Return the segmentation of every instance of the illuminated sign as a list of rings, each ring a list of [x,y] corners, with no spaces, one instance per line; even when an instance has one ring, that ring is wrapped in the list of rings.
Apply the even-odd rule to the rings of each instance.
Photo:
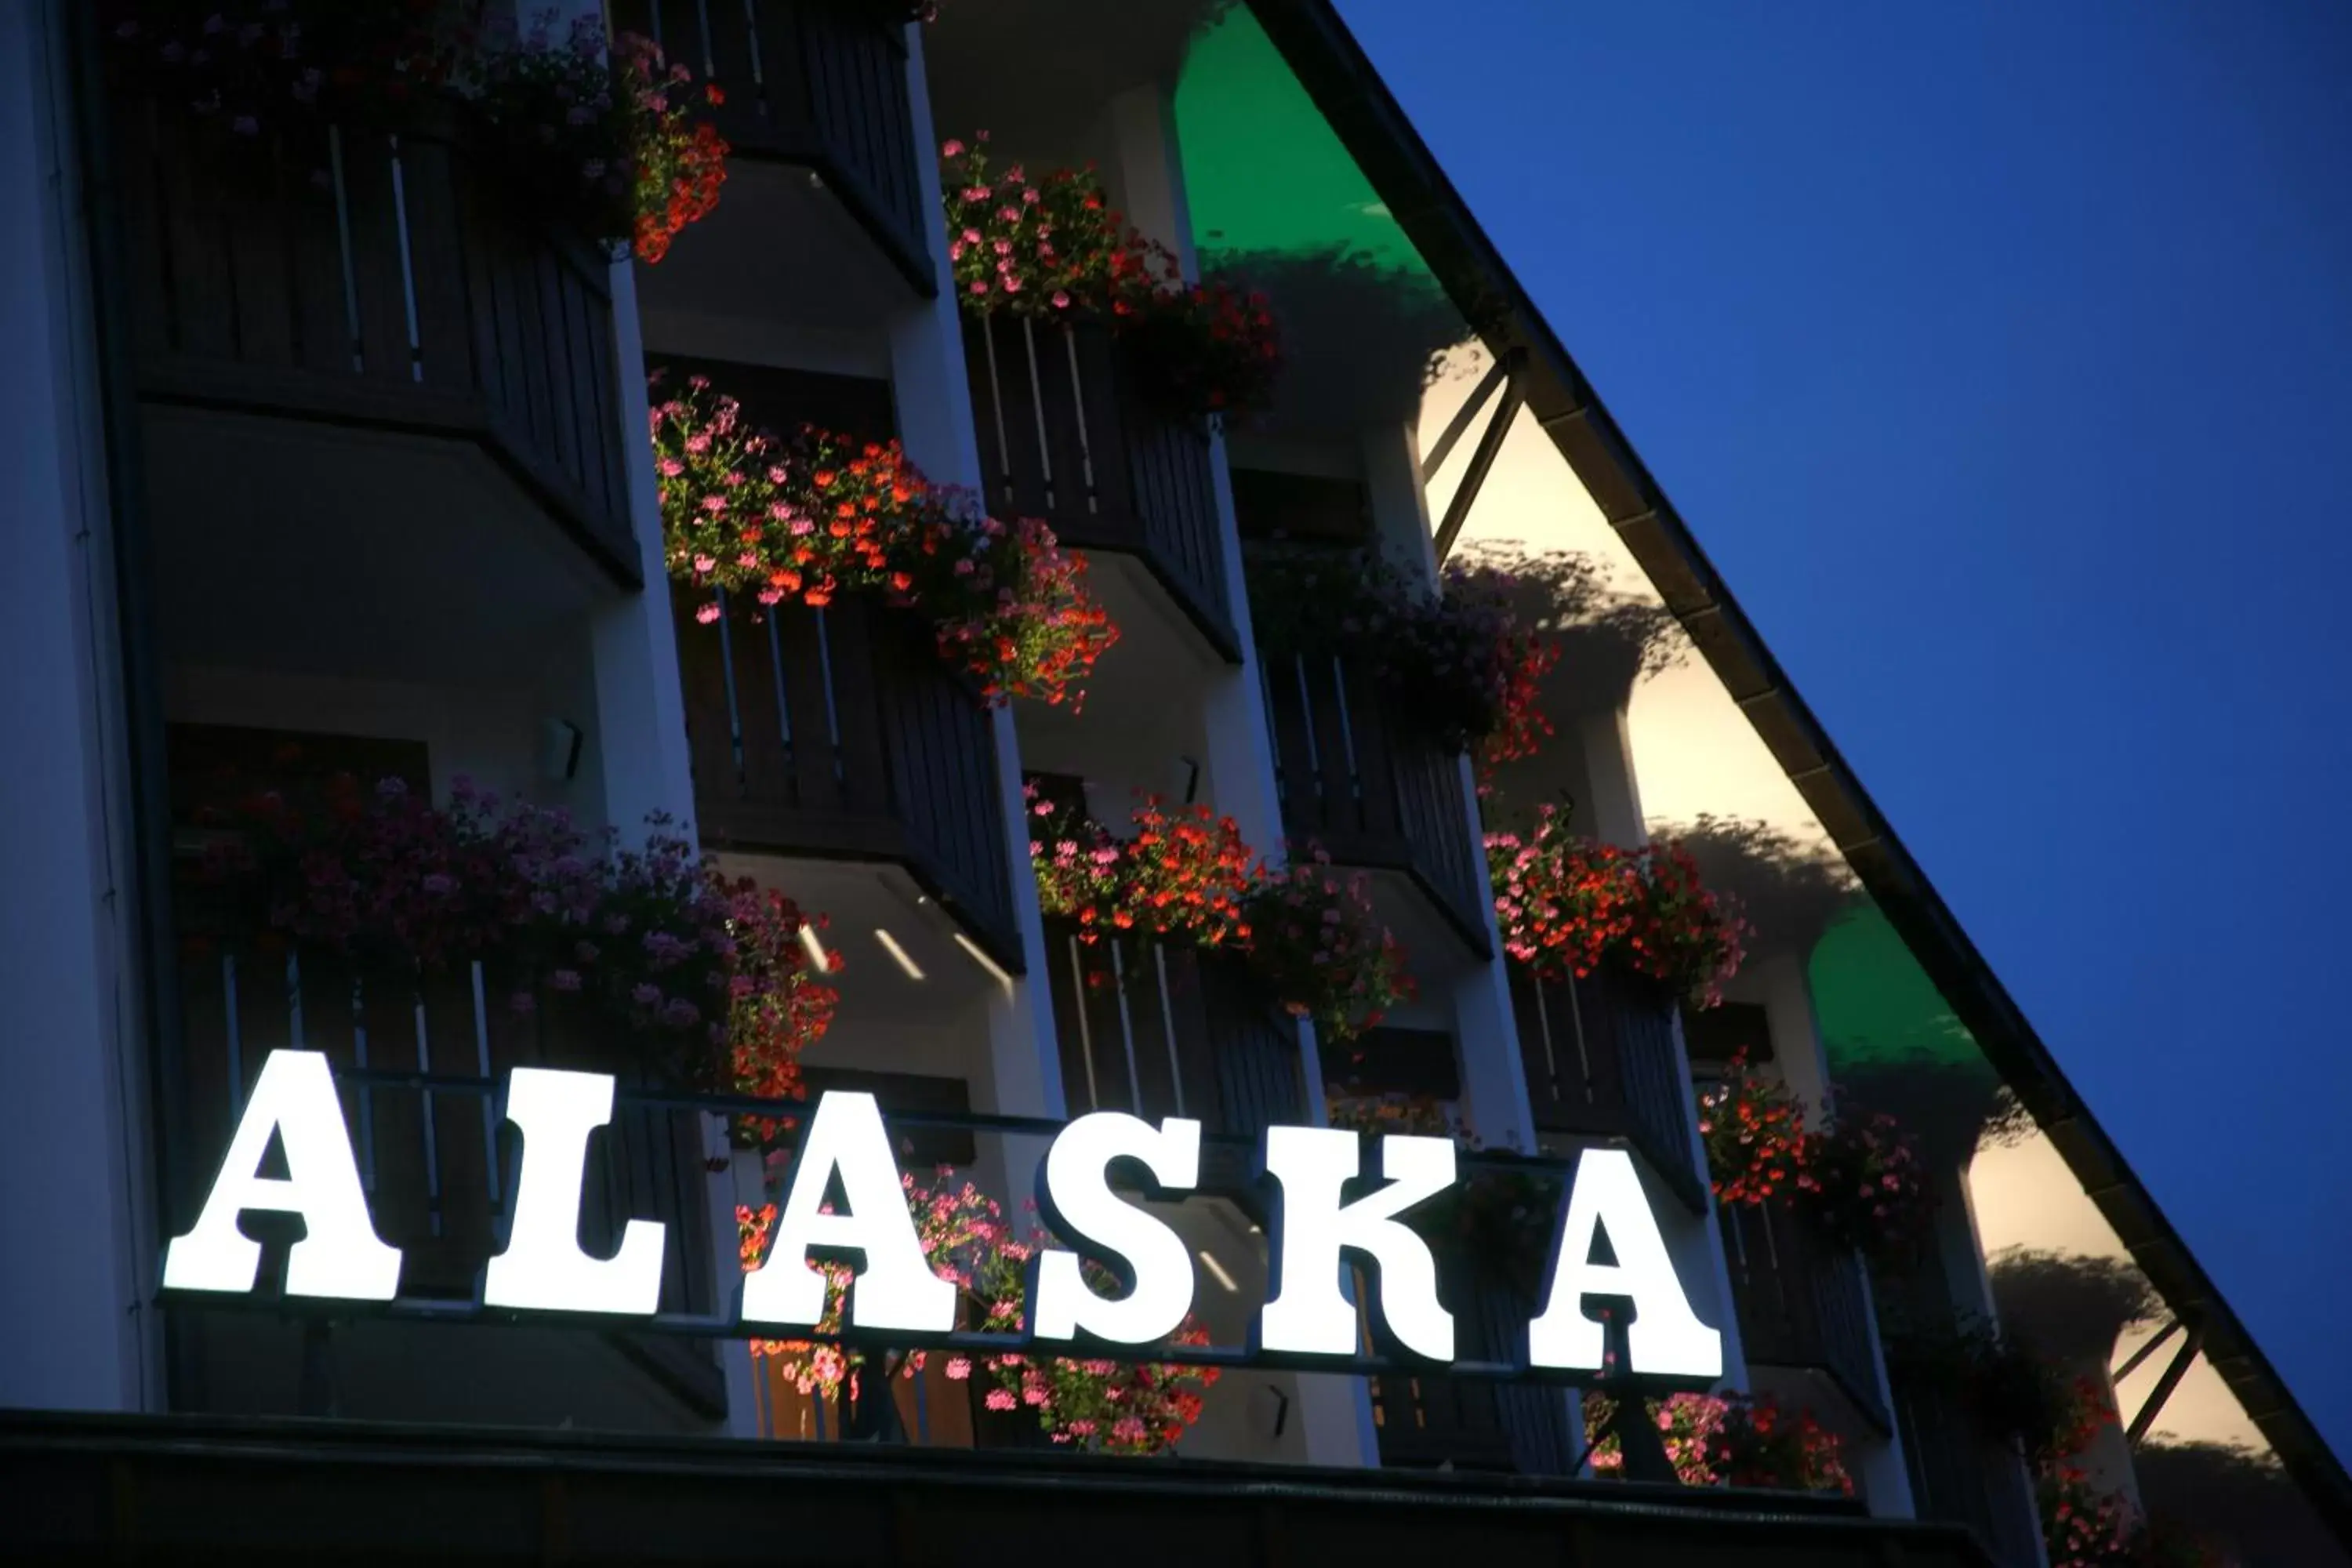
[[[1357,1311],[1341,1285],[1348,1262],[1366,1264],[1367,1306],[1389,1340],[1430,1363],[1456,1361],[1456,1322],[1438,1300],[1436,1258],[1402,1216],[1456,1183],[1456,1146],[1444,1137],[1380,1137],[1372,1173],[1360,1170],[1366,1142],[1352,1131],[1279,1125],[1266,1130],[1257,1153],[1274,1201],[1269,1238],[1272,1291],[1253,1329],[1251,1352],[1302,1363],[1349,1361],[1360,1351]],[[316,1052],[280,1049],[268,1058],[196,1224],[168,1245],[162,1282],[173,1293],[248,1294],[257,1287],[261,1248],[238,1227],[247,1211],[297,1214],[307,1228],[288,1257],[287,1297],[385,1302],[396,1296],[402,1254],[376,1236],[327,1058]],[[926,1262],[879,1108],[869,1093],[824,1093],[805,1123],[767,1258],[745,1278],[733,1326],[748,1331],[814,1328],[824,1315],[824,1282],[810,1253],[859,1254],[845,1312],[849,1331],[944,1338],[956,1331],[956,1289]],[[1110,1166],[1124,1160],[1149,1173],[1152,1199],[1180,1199],[1200,1182],[1202,1124],[1098,1111],[1060,1128],[1039,1166],[1037,1203],[1052,1229],[1108,1267],[1121,1293],[1106,1297],[1086,1279],[1077,1252],[1041,1247],[1031,1267],[1027,1337],[1037,1342],[1137,1349],[1162,1344],[1192,1310],[1196,1282],[1187,1245],[1164,1221],[1113,1192]],[[503,1113],[521,1135],[522,1155],[502,1251],[488,1262],[480,1305],[546,1313],[651,1318],[657,1309],[667,1237],[662,1223],[630,1219],[611,1258],[589,1257],[578,1239],[588,1137],[612,1119],[615,1081],[606,1074],[518,1068],[508,1078]],[[1523,1344],[1525,1367],[1572,1373],[1601,1371],[1605,1335],[1588,1301],[1631,1300],[1626,1370],[1638,1375],[1701,1380],[1722,1374],[1722,1337],[1694,1314],[1627,1152],[1594,1148],[1580,1154],[1554,1238],[1544,1300]],[[286,1177],[259,1173],[273,1139],[283,1144]],[[1611,1262],[1592,1261],[1604,1239]]]

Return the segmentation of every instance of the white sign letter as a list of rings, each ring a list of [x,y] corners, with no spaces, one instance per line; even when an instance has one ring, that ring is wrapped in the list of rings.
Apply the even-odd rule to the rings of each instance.
[[[402,1262],[401,1251],[380,1241],[373,1225],[327,1058],[321,1053],[280,1049],[268,1055],[252,1091],[218,1176],[194,1229],[167,1245],[162,1284],[167,1289],[249,1293],[257,1282],[262,1247],[237,1228],[240,1213],[255,1210],[298,1214],[305,1223],[305,1236],[289,1249],[285,1287],[288,1295],[389,1301],[396,1294]],[[282,1140],[288,1177],[280,1180],[257,1173],[274,1135]]]
[[[1192,1258],[1182,1239],[1166,1224],[1119,1198],[1108,1185],[1108,1164],[1117,1157],[1139,1160],[1161,1190],[1191,1188],[1198,1184],[1201,1125],[1196,1120],[1166,1119],[1157,1130],[1142,1120],[1120,1112],[1096,1112],[1073,1121],[1054,1141],[1041,1171],[1040,1200],[1046,1222],[1067,1239],[1082,1240],[1122,1258],[1133,1283],[1126,1295],[1113,1301],[1099,1296],[1086,1283],[1077,1254],[1055,1248],[1039,1252],[1031,1331],[1039,1340],[1069,1341],[1081,1331],[1118,1344],[1142,1345],[1163,1340],[1181,1325],[1192,1304],[1194,1284]]]
[[[1712,1378],[1722,1375],[1722,1335],[1698,1321],[1683,1291],[1628,1153],[1621,1149],[1589,1149],[1581,1152],[1554,1252],[1551,1289],[1546,1307],[1528,1330],[1529,1359],[1533,1366],[1597,1371],[1604,1366],[1604,1327],[1581,1310],[1586,1296],[1630,1297],[1635,1312],[1628,1332],[1629,1370],[1638,1373]],[[1599,1265],[1591,1261],[1596,1237],[1604,1227],[1617,1262]]]
[[[918,1237],[876,1100],[872,1094],[835,1090],[823,1094],[798,1152],[769,1257],[743,1283],[741,1318],[747,1322],[807,1327],[819,1323],[824,1312],[825,1279],[806,1259],[811,1247],[858,1248],[864,1252],[864,1266],[851,1287],[846,1323],[854,1328],[945,1332],[955,1327],[955,1286],[933,1274]],[[847,1201],[848,1214],[821,1214],[829,1183],[837,1171]]]
[[[1357,1317],[1339,1288],[1342,1248],[1368,1254],[1377,1266],[1372,1285],[1373,1310],[1393,1337],[1406,1348],[1433,1361],[1451,1362],[1454,1353],[1454,1321],[1437,1300],[1434,1259],[1423,1241],[1395,1216],[1452,1185],[1455,1173],[1455,1147],[1450,1139],[1386,1135],[1380,1140],[1381,1174],[1391,1184],[1343,1206],[1343,1184],[1359,1174],[1360,1138],[1350,1131],[1277,1126],[1265,1131],[1264,1166],[1281,1184],[1273,1272],[1275,1295],[1260,1313],[1258,1349],[1347,1356],[1357,1351]]]
[[[610,1259],[591,1258],[580,1247],[579,1231],[588,1135],[611,1120],[615,1084],[611,1075],[517,1067],[509,1074],[505,1116],[523,1135],[523,1159],[517,1176],[507,1247],[487,1265],[483,1300],[486,1306],[651,1316],[659,1309],[666,1226],[659,1222],[633,1218],[626,1223],[618,1250]]]

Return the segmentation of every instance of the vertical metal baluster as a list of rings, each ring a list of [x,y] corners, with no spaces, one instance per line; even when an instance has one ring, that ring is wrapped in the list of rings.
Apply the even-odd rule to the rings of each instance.
[[[331,184],[334,197],[346,315],[347,337],[353,374],[365,373],[365,347],[361,328],[348,195],[339,126],[329,126],[329,144]]]
[[[1543,982],[1531,974],[1528,982],[1533,993],[1538,1018],[1539,1038],[1550,1097],[1556,1104],[1560,1099],[1558,1079],[1558,1062]]]
[[[1113,979],[1129,1088],[1129,1104],[1135,1115],[1143,1116],[1146,1112],[1141,1089],[1122,956],[1117,939],[1108,941],[1111,960]]]
[[[1174,1114],[1180,1118],[1187,1115],[1183,1079],[1179,1058],[1178,1044],[1165,962],[1164,944],[1154,942],[1152,948],[1160,1003],[1174,1096]]]
[[[1082,946],[1074,933],[1066,938],[1072,966],[1074,999],[1087,1081],[1087,1110],[1092,1111],[1101,1108],[1094,1059],[1092,1037],[1087,1005],[1087,991]]]
[[[989,376],[990,395],[990,412],[992,419],[998,454],[998,472],[1002,479],[1003,500],[1009,505],[1014,499],[1015,488],[1009,451],[1009,441],[1003,410],[1004,397],[998,355],[993,335],[993,313],[982,316],[982,335]]]
[[[495,1212],[502,1201],[496,1132],[497,1120],[492,1095],[478,1096],[484,1144],[486,1178],[488,1201]],[[486,1080],[491,1079],[483,971],[478,959],[469,964],[474,1016],[478,1075]]]
[[[1063,334],[1073,396],[1087,510],[1090,516],[1099,511],[1097,479],[1092,464],[1089,434],[1087,422],[1086,405],[1073,329],[1065,325]]]
[[[1582,1021],[1585,999],[1572,975],[1569,981],[1572,1020],[1580,1075],[1587,1103],[1591,1104],[1597,1101],[1591,1055]]]
[[[1272,751],[1278,816],[1281,809],[1286,803],[1289,785],[1281,755],[1282,750],[1278,741],[1278,723],[1272,689],[1272,681],[1266,661],[1261,657],[1258,663],[1263,710],[1266,715]]]
[[[1365,790],[1353,737],[1346,678],[1339,657],[1334,655],[1331,659],[1333,683],[1351,799],[1360,814],[1364,801]]]
[[[755,97],[763,119],[769,113],[765,93],[764,64],[756,0],[743,0],[743,9],[751,74],[751,79]]]
[[[289,949],[286,962],[284,977],[289,1003],[289,1040],[292,1048],[299,1050],[307,1049],[298,952]]]
[[[724,588],[714,589],[714,601],[720,611],[716,624],[719,628],[730,747],[739,789],[745,787],[745,752],[740,696],[732,655],[732,629],[727,611],[727,596]]]
[[[829,626],[824,608],[819,607],[814,611],[823,688],[824,692],[827,736],[831,750],[835,781],[840,784],[845,777],[844,754],[839,728],[833,663],[830,647]]]
[[[700,73],[706,79],[715,75],[715,63],[711,42],[712,34],[707,0],[696,0],[697,23],[699,30],[700,54]]]
[[[775,696],[778,721],[785,760],[786,785],[798,799],[798,773],[791,704],[782,653],[777,606],[772,606],[765,619],[772,686]]]
[[[1025,316],[1021,322],[1030,377],[1031,398],[1038,444],[1040,464],[1045,488],[1045,508],[1049,514],[1056,508],[1055,481],[1043,401],[1043,380],[1035,344],[1033,322]]]
[[[930,1440],[928,1407],[928,1377],[919,1375],[911,1380],[916,1407],[915,1441],[919,1445],[928,1445]]]
[[[437,1159],[437,1140],[434,1111],[434,1092],[429,1087],[420,1089],[420,1118],[427,1193],[429,1234],[437,1238],[444,1233],[441,1184]],[[433,1069],[425,1004],[420,989],[413,1005],[417,1065],[420,1077],[429,1077]]]
[[[412,383],[424,382],[421,338],[418,323],[411,243],[405,206],[404,169],[397,135],[389,138],[389,158],[404,311]]]
[[[232,1120],[241,1119],[244,1099],[241,1029],[239,1016],[236,960],[234,954],[224,954],[223,962],[226,1013],[229,1105]]]
[[[362,1081],[359,1088],[361,1160],[363,1190],[371,1194],[376,1190],[377,1175],[373,1140],[372,1086]],[[362,984],[354,977],[352,993],[355,1067],[363,1075],[370,1066]]]
[[[1304,653],[1293,655],[1293,670],[1299,699],[1302,724],[1314,797],[1322,805],[1324,816],[1328,817],[1329,804]]]

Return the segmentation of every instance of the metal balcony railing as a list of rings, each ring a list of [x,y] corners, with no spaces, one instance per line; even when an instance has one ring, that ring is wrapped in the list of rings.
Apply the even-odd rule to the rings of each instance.
[[[1266,1126],[1304,1121],[1297,1026],[1255,987],[1234,955],[1128,937],[1082,943],[1076,922],[1057,920],[1046,923],[1047,964],[1066,1097],[1072,1115],[1117,1109],[1150,1120],[1180,1115],[1202,1121],[1205,1133],[1255,1140]],[[1234,1191],[1247,1178],[1247,1151],[1238,1146],[1204,1147],[1203,1186]]]
[[[1677,1060],[1674,997],[1664,987],[1604,969],[1580,979],[1539,980],[1516,963],[1509,966],[1510,989],[1534,1121],[1538,1131],[1622,1139],[1632,1145],[1695,1213],[1705,1213],[1706,1185],[1693,1152],[1692,1111]]]
[[[1369,673],[1340,659],[1297,655],[1266,657],[1261,666],[1286,835],[1295,842],[1314,839],[1342,867],[1397,872],[1410,878],[1481,960],[1492,956],[1488,910],[1482,907],[1479,873],[1459,755],[1396,706]]]
[[[1718,1211],[1743,1347],[1750,1365],[1821,1372],[1832,1378],[1858,1413],[1884,1431],[1891,1421],[1881,1393],[1880,1363],[1871,1327],[1869,1289],[1860,1257],[1851,1248],[1836,1247],[1783,1205],[1726,1205]]]
[[[1238,647],[1228,607],[1224,557],[1208,433],[1197,425],[1157,409],[1137,391],[1133,374],[1108,326],[1099,322],[1041,323],[1025,317],[986,317],[966,322],[966,354],[988,505],[1000,516],[1041,517],[1066,546],[1129,554],[1139,560],[1223,657],[1238,660]]]
[[[437,971],[358,965],[325,952],[279,944],[228,943],[193,938],[179,969],[179,1044],[170,1116],[176,1147],[205,1158],[229,1145],[247,1098],[270,1052],[283,1047],[324,1052],[335,1071],[375,1232],[404,1255],[399,1289],[403,1299],[463,1300],[473,1296],[511,1201],[519,1147],[488,1095],[437,1091],[406,1075],[491,1079],[523,1065],[612,1072],[625,1089],[653,1084],[644,1054],[625,1025],[590,1015],[576,999],[538,989],[530,1011],[519,1011],[504,974],[477,960]],[[593,1256],[611,1255],[630,1218],[656,1219],[669,1227],[660,1310],[707,1313],[717,1306],[714,1282],[704,1268],[710,1240],[708,1129],[699,1111],[635,1103],[623,1096],[607,1131],[591,1142],[583,1192],[581,1242]],[[718,1370],[706,1347],[686,1339],[616,1335],[646,1365],[707,1411],[725,1407]],[[182,1163],[170,1194],[173,1235],[192,1221],[214,1171]]]
[[[880,0],[613,0],[614,27],[653,37],[672,59],[721,89],[724,101],[708,111],[737,156],[768,159],[813,170],[921,293],[935,292],[929,237],[939,223],[922,199],[911,113],[905,28],[910,7]]]
[[[510,472],[622,582],[641,579],[629,519],[607,259],[592,246],[536,218],[496,165],[435,105],[399,132],[331,128],[316,144],[270,133],[232,149],[206,148],[165,105],[124,95],[114,113],[126,246],[127,291],[140,395],[149,400],[474,441]]]
[[[932,634],[912,614],[847,595],[819,610],[791,604],[752,613],[740,603],[679,587],[673,598],[699,835],[707,847],[820,858],[887,860],[901,864],[1009,971],[1024,968],[1008,869],[1007,837],[991,718],[971,689],[941,662]],[[700,623],[696,613],[715,601],[725,607],[716,623]]]

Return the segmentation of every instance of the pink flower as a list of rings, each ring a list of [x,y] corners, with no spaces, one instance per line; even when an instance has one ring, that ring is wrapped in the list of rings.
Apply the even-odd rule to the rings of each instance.
[[[971,1360],[967,1357],[958,1355],[950,1358],[945,1364],[945,1375],[951,1381],[964,1381],[969,1379],[972,1369]]]
[[[983,1401],[986,1408],[996,1411],[1010,1411],[1017,1408],[1017,1401],[1010,1392],[1002,1388],[990,1390]]]

